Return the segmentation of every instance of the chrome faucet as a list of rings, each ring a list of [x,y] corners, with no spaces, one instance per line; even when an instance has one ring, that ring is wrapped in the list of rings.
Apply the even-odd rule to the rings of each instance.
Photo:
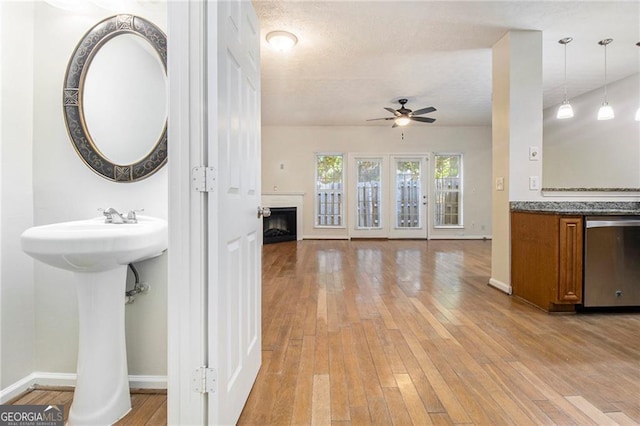
[[[126,216],[124,216],[111,206],[110,208],[106,209],[100,209],[105,217],[105,223],[124,224],[137,223],[136,212],[144,211],[144,209],[136,210],[129,210]]]

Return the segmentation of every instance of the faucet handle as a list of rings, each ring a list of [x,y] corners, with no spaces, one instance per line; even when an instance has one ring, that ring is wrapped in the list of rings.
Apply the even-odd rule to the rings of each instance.
[[[129,222],[133,222],[133,223],[137,222],[136,212],[137,213],[142,212],[145,210],[143,209],[131,209],[133,210],[129,210],[127,214],[127,221]]]

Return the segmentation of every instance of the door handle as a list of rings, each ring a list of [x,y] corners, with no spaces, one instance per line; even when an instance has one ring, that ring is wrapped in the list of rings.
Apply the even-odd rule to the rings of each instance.
[[[257,217],[259,218],[263,217],[266,218],[271,216],[271,212],[270,208],[266,207],[262,208],[263,207],[257,207]]]

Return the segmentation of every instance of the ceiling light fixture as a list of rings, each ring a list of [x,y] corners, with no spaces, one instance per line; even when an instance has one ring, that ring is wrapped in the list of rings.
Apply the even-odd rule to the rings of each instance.
[[[640,121],[640,107],[639,107],[635,115],[635,119],[636,121]],[[640,42],[639,42],[635,44],[637,45],[636,46],[640,47]]]
[[[408,116],[404,115],[401,115],[394,120],[394,123],[398,126],[405,126],[409,124],[411,120],[410,120]]]
[[[567,37],[557,41],[564,46],[564,99],[561,105],[558,109],[557,114],[557,119],[564,119],[573,117],[574,113],[571,105],[568,100],[567,95],[567,44],[571,42],[574,39],[571,37]]]
[[[604,100],[598,112],[597,119],[600,120],[609,120],[615,117],[612,107],[608,104],[607,93],[607,45],[611,43],[614,40],[609,38],[608,39],[604,39],[598,42],[598,44],[604,47]]]
[[[287,51],[293,47],[298,42],[298,38],[293,34],[289,32],[285,31],[272,31],[266,35],[266,40],[269,44],[273,48],[278,51],[282,52]]]

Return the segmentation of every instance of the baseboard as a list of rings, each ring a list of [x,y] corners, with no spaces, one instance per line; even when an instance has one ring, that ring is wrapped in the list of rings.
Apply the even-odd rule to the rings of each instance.
[[[308,235],[304,235],[302,239],[307,240],[347,240],[350,238],[347,236],[341,235],[337,236],[325,235],[311,235],[313,236]]]
[[[35,379],[35,374],[33,373],[24,378],[12,384],[5,388],[0,390],[0,404],[4,404],[14,398],[21,394],[27,390],[35,384],[34,377]]]
[[[60,373],[38,372],[34,372],[4,389],[0,390],[0,405],[12,399],[36,385],[45,386],[62,386],[75,387],[76,381],[76,373]],[[167,389],[167,376],[135,375],[129,375],[129,382],[130,388],[145,389]]]
[[[451,240],[491,240],[493,236],[489,235],[446,235],[442,234],[434,235],[433,234],[429,236],[429,240],[438,240],[442,239]]]
[[[493,287],[507,294],[511,295],[512,293],[512,287],[509,285],[493,278],[490,278],[489,282],[488,284]]]

